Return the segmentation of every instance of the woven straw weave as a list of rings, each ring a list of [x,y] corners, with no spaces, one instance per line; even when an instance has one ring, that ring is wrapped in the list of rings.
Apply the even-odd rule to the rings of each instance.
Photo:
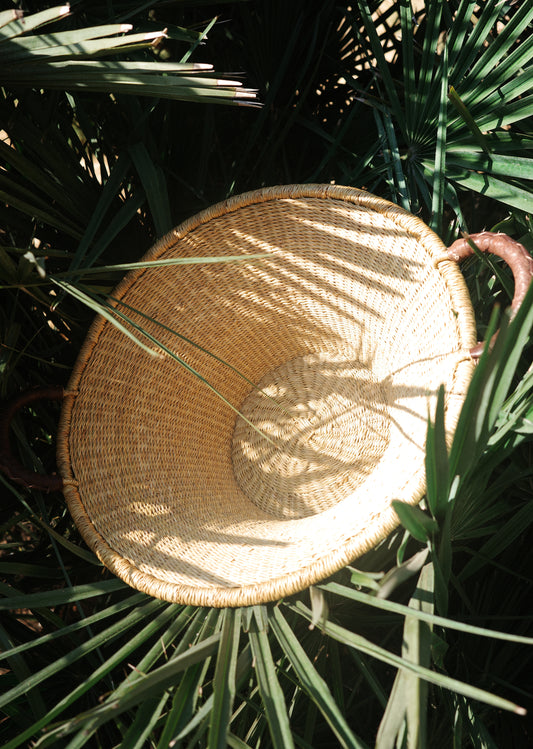
[[[359,190],[334,186],[306,185],[264,189],[221,203],[184,223],[158,243],[144,259],[265,254],[264,260],[158,267],[130,273],[114,292],[122,310],[205,379],[209,386],[148,340],[157,357],[146,352],[101,317],[93,326],[71,378],[60,424],[59,464],[69,508],[87,542],[113,572],[139,590],[170,601],[209,606],[239,606],[279,599],[330,575],[383,539],[399,522],[390,503],[395,498],[415,504],[424,493],[424,448],[427,423],[440,383],[446,384],[446,426],[452,434],[473,368],[469,350],[475,343],[474,319],[463,278],[438,238],[418,219],[393,205]]]

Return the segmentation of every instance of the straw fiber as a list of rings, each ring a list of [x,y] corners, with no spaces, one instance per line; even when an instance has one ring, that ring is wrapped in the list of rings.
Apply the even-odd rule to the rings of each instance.
[[[452,434],[473,368],[469,350],[475,343],[474,320],[463,278],[438,238],[419,220],[394,205],[358,190],[327,185],[303,185],[264,189],[223,202],[189,220],[161,240],[144,259],[265,254],[260,260],[150,268],[129,274],[114,292],[119,309],[145,328],[156,356],[149,355],[106,320],[95,321],[72,375],[60,425],[59,463],[69,507],[87,542],[110,569],[134,587],[166,600],[208,606],[239,606],[279,599],[330,575],[372,547],[398,524],[390,503],[394,498],[415,504],[424,493],[424,452],[427,421],[441,383],[446,387],[447,427]],[[203,380],[176,362],[155,340],[184,360]]]

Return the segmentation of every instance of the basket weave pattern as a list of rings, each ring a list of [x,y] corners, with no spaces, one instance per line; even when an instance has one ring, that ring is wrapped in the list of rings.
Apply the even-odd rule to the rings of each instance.
[[[216,388],[243,416],[238,415],[208,385],[152,344],[157,357],[146,353],[104,319],[96,320],[74,371],[60,426],[59,463],[69,507],[85,538],[107,566],[133,586],[161,598],[198,605],[235,606],[277,599],[302,589],[341,568],[386,536],[398,522],[390,501],[418,502],[424,491],[424,450],[427,419],[440,383],[446,383],[447,428],[452,432],[474,367],[468,351],[475,342],[475,328],[467,291],[458,267],[446,259],[443,243],[419,220],[392,204],[354,189],[307,185],[258,191],[220,204],[188,221],[158,243],[144,259],[268,253],[264,260],[152,268],[129,274],[113,294],[130,307],[122,309]],[[195,347],[172,330],[203,347]]]

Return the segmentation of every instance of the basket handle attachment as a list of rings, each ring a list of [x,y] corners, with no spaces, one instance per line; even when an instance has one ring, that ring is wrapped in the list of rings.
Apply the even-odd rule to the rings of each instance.
[[[25,468],[12,453],[9,436],[11,422],[18,411],[23,407],[43,399],[62,400],[64,396],[64,388],[57,386],[43,386],[24,391],[4,404],[0,414],[0,470],[12,480],[18,484],[28,488],[33,488],[48,492],[53,491],[60,491],[63,487],[63,481],[61,477],[56,475],[45,475],[34,472]]]
[[[506,261],[513,273],[515,289],[511,307],[513,314],[518,310],[525,296],[533,277],[533,259],[523,245],[504,234],[487,231],[469,235],[469,238],[481,252],[491,253]],[[459,238],[448,249],[448,256],[450,260],[459,262],[475,254],[473,249],[466,238]],[[469,351],[473,359],[479,359],[484,349],[484,343],[479,343]],[[497,333],[493,337],[490,345],[493,345]]]

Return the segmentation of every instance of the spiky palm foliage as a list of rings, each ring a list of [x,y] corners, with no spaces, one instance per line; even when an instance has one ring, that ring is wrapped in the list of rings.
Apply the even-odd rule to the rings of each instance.
[[[478,366],[452,446],[445,447],[441,407],[428,431],[426,500],[418,510],[397,507],[404,526],[375,550],[323,584],[276,605],[221,611],[170,605],[137,593],[109,575],[82,544],[59,495],[28,494],[3,480],[0,624],[3,722],[0,729],[4,746],[127,747],[370,747],[435,746],[527,746],[527,729],[520,714],[531,697],[531,574],[533,389],[530,338],[533,322],[533,291],[521,310]],[[276,181],[322,179],[368,187],[422,212],[448,238],[460,226],[481,229],[464,207],[472,200],[484,221],[491,215],[531,249],[533,241],[525,200],[530,194],[530,81],[533,53],[528,28],[529,4],[467,1],[410,5],[362,2],[341,6],[303,2],[232,5],[229,24],[213,27],[209,46],[220,69],[246,69],[266,104],[260,112],[205,106],[191,111],[187,103],[25,88],[3,91],[2,247],[0,256],[5,302],[0,309],[2,393],[10,394],[24,385],[66,380],[92,312],[50,282],[67,278],[91,300],[103,299],[123,271],[113,265],[134,262],[153,239],[184,216],[233,191]],[[18,418],[13,436],[20,455],[32,466],[52,471],[55,409],[53,403]],[[465,270],[483,335],[495,300],[506,306],[510,284],[507,270],[476,260]],[[155,6],[162,22],[186,27],[177,4]],[[83,9],[103,23],[114,23],[96,3]],[[206,18],[201,3],[189,10],[191,25]],[[380,4],[386,15],[386,27],[373,14]],[[497,198],[497,204],[473,196],[472,190]]]
[[[467,188],[521,210],[529,210],[532,173],[531,159],[523,155],[531,149],[531,134],[527,129],[527,119],[531,117],[531,67],[533,40],[529,31],[533,10],[529,4],[507,5],[497,2],[428,3],[421,14],[415,15],[410,2],[397,3],[401,34],[396,72],[387,62],[366,3],[357,3],[362,25],[357,34],[373,79],[365,87],[353,77],[347,82],[372,106],[383,151],[380,156],[390,189],[397,201],[416,211],[421,205],[430,210],[433,227],[442,230],[443,200],[447,201],[464,227],[459,194]],[[423,34],[411,32],[416,23],[422,27]],[[397,85],[394,74],[401,71],[401,85]]]

